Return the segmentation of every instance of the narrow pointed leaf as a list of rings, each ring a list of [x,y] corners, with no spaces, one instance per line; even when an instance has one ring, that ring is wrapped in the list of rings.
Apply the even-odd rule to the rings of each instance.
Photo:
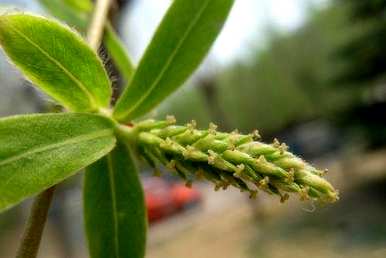
[[[64,113],[60,114],[47,114],[25,115],[11,117],[0,119],[0,211],[8,208],[27,198],[56,184],[107,154],[115,146],[114,126],[110,120],[100,116],[89,114],[73,114]]]
[[[130,84],[126,89],[117,104],[114,113],[115,118],[121,121],[127,121],[145,114],[152,109],[181,85],[195,69],[203,59],[219,33],[228,15],[234,0],[175,0],[170,7],[155,34],[143,57],[142,58]]]
[[[0,16],[0,43],[8,56],[11,60],[22,72],[26,77],[32,81],[35,85],[69,109],[76,111],[91,111],[96,110],[101,107],[107,107],[110,101],[111,91],[110,82],[101,62],[93,51],[87,45],[80,36],[65,26],[55,21],[41,17],[24,14],[12,14]]]
[[[92,165],[86,169],[86,173],[84,187],[84,215],[86,231],[88,239],[89,250],[91,258],[143,258],[145,253],[146,229],[147,225],[143,191],[135,165],[126,146],[119,142],[115,149],[105,157]]]

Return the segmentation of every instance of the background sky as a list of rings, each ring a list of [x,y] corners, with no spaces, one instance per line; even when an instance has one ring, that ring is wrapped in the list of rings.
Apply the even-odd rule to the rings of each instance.
[[[328,0],[236,0],[235,4],[228,20],[221,34],[211,52],[211,57],[217,63],[221,65],[225,65],[238,59],[246,57],[250,48],[262,46],[267,36],[266,30],[270,27],[284,32],[294,29],[300,25],[307,16],[307,11],[311,6],[320,7],[328,3]],[[138,60],[150,39],[156,27],[170,3],[170,0],[137,0],[123,21],[124,24],[130,24],[129,28],[122,31],[124,37],[131,50],[134,60]]]
[[[243,59],[248,57],[248,51],[254,48],[263,46],[268,36],[267,29],[269,28],[284,32],[292,30],[298,27],[307,18],[307,12],[311,6],[320,7],[327,4],[329,0],[236,0],[229,18],[223,30],[212,49],[210,56],[211,63],[222,66],[238,60]],[[121,33],[130,51],[131,56],[137,62],[142,54],[155,30],[157,25],[170,4],[172,0],[135,0],[134,3],[126,13],[122,20],[122,28]],[[35,0],[0,0],[0,4],[14,5],[22,9],[26,9],[37,12],[41,10]]]

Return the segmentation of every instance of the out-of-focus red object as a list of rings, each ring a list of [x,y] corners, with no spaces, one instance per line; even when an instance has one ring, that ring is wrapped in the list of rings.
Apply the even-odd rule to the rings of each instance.
[[[178,209],[184,209],[199,203],[200,202],[202,197],[200,192],[197,190],[193,188],[186,187],[186,186],[180,183],[177,183],[172,186],[171,190],[171,194],[173,199],[174,204],[177,208]]]
[[[155,177],[145,177],[143,180],[148,217],[150,223],[161,220],[187,208],[194,206],[200,203],[202,199],[201,193],[197,190],[193,188],[189,188],[184,185],[180,183],[171,183],[161,178]]]

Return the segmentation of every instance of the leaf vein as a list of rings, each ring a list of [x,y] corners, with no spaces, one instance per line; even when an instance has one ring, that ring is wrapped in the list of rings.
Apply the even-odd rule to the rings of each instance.
[[[114,135],[113,134],[111,129],[105,129],[96,132],[78,136],[70,139],[64,140],[63,141],[48,145],[34,148],[28,150],[17,154],[0,161],[0,167],[8,164],[9,163],[19,160],[26,157],[37,153],[55,149],[58,148],[68,145],[87,141],[99,138],[101,138]]]
[[[117,203],[115,189],[115,188],[114,167],[111,154],[110,153],[107,157],[109,174],[112,203],[112,208],[114,232],[113,240],[114,242],[115,257],[118,258],[120,257],[119,248],[118,230],[119,230],[118,220],[117,207]]]

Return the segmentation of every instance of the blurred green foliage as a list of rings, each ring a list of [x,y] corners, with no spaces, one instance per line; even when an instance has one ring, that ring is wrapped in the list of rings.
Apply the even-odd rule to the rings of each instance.
[[[315,11],[309,21],[302,27],[290,34],[271,33],[271,37],[265,49],[256,49],[254,54],[246,62],[233,65],[217,76],[216,83],[218,90],[217,98],[232,127],[236,127],[246,131],[258,128],[266,132],[275,131],[293,122],[312,118],[348,104],[352,96],[348,96],[344,91],[329,90],[328,85],[329,75],[338,68],[331,63],[329,52],[348,35],[341,33],[344,29],[345,9],[337,7],[332,7],[319,11]],[[171,99],[168,104],[169,110],[165,113],[176,113],[178,118],[186,113],[194,113],[196,118],[200,120],[208,120],[204,113],[199,112],[200,105],[185,105],[185,101],[203,103],[199,84],[197,86],[179,94],[178,98]],[[194,107],[194,110],[189,110],[189,107]]]
[[[373,83],[373,79],[369,78],[360,81],[354,78],[367,66],[375,67],[379,59],[385,61],[384,53],[386,52],[381,50],[386,40],[380,39],[384,32],[374,33],[382,28],[386,33],[385,18],[379,22],[377,18],[370,18],[374,15],[383,15],[372,5],[379,4],[385,9],[384,0],[365,1],[368,6],[362,1],[356,0],[336,0],[323,9],[310,9],[308,19],[303,26],[294,31],[288,33],[270,32],[270,36],[265,48],[257,48],[248,60],[232,65],[217,75],[215,79],[216,90],[217,94],[215,98],[226,117],[227,123],[232,127],[246,132],[258,127],[265,134],[271,134],[297,123],[318,118],[326,118],[338,125],[345,124],[345,129],[358,129],[346,119],[356,120],[351,115],[356,112],[356,107],[362,105],[369,94],[369,87],[355,87],[359,84],[369,86]],[[212,117],[204,112],[202,105],[206,104],[201,86],[198,82],[194,87],[181,91],[165,104],[160,114],[173,113],[177,114],[177,118],[193,117],[204,122],[208,120],[217,121],[216,117]],[[348,71],[352,71],[353,79],[344,83],[340,79],[347,75]],[[373,63],[366,54],[374,58]],[[360,41],[364,49],[359,49]],[[371,22],[359,19],[371,19]],[[375,54],[371,50],[380,52]],[[377,138],[381,137],[378,133]]]
[[[338,75],[336,79],[339,83],[344,85],[349,84],[358,84],[367,85],[382,78],[386,73],[386,52],[384,49],[386,41],[386,0],[370,0],[366,1],[358,0],[341,0],[337,3],[349,9],[348,20],[348,25],[363,28],[360,32],[336,51],[336,55],[345,65],[344,70]]]

